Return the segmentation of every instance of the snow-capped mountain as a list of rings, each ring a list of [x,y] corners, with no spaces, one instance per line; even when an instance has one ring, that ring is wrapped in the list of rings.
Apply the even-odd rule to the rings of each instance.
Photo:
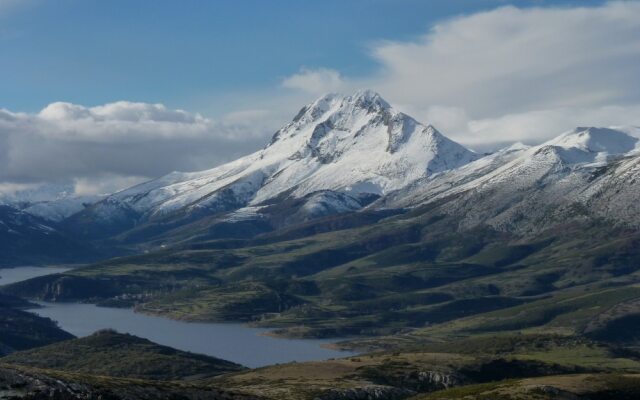
[[[16,191],[9,193],[0,193],[0,204],[5,204],[23,211],[35,216],[43,218],[49,221],[58,222],[74,214],[83,210],[87,205],[92,204],[104,198],[104,195],[76,195],[73,185],[42,184],[35,187]]]
[[[572,218],[603,217],[628,225],[640,226],[640,203],[637,198],[640,191],[640,162],[639,139],[619,130],[600,128],[577,128],[538,146],[531,147],[517,146],[495,153],[457,169],[424,179],[394,193],[376,203],[371,207],[410,207],[448,199],[445,210],[448,214],[460,216],[460,224],[462,228],[488,224],[500,230],[522,231],[542,230],[558,222]]]
[[[488,155],[480,155],[447,138],[430,125],[424,125],[396,110],[373,91],[361,91],[351,95],[326,95],[301,109],[292,121],[280,129],[263,149],[232,162],[206,171],[184,173],[175,172],[102,198],[79,198],[72,195],[73,191],[51,186],[0,198],[0,204],[9,204],[0,234],[15,242],[22,232],[28,232],[43,240],[50,237],[65,242],[69,238],[106,240],[100,246],[119,250],[138,244],[150,249],[179,242],[235,238],[251,238],[266,232],[286,232],[293,238],[296,232],[314,232],[371,223],[422,205],[425,212],[449,216],[446,222],[463,230],[486,224],[497,230],[524,234],[539,232],[561,223],[601,220],[635,228],[640,227],[640,129],[578,128],[536,146],[517,144]],[[20,230],[12,221],[27,221]],[[342,219],[337,214],[350,214]]]
[[[356,210],[372,200],[372,196],[381,196],[404,187],[417,180],[440,172],[460,167],[481,157],[447,138],[430,125],[423,125],[407,115],[396,110],[377,94],[371,91],[361,91],[349,96],[332,94],[324,96],[303,108],[291,122],[279,130],[264,149],[230,163],[206,171],[190,173],[174,173],[112,195],[88,209],[75,220],[109,222],[135,219],[136,223],[178,215],[210,215],[224,213],[233,213],[229,218],[254,214],[262,206],[277,199],[280,203],[284,198],[309,199],[295,212],[314,216]],[[122,226],[133,227],[132,222],[126,223]]]
[[[478,159],[459,168],[432,175],[415,181],[403,188],[388,194],[372,204],[369,208],[411,208],[422,204],[426,202],[466,191],[469,187],[473,186],[476,181],[517,158],[531,147],[521,143],[517,143],[513,145]]]
[[[292,121],[280,129],[263,149],[232,162],[206,171],[186,173],[175,172],[111,195],[65,220],[63,225],[70,231],[95,238],[117,237],[124,242],[172,241],[176,238],[212,238],[247,237],[318,218],[366,209],[370,211],[410,208],[424,204],[445,204],[443,212],[456,216],[462,229],[486,223],[499,230],[524,232],[544,229],[561,220],[598,216],[640,226],[640,213],[636,195],[640,192],[640,149],[633,129],[577,128],[538,146],[514,145],[484,157],[450,140],[429,125],[424,125],[396,110],[374,92],[362,91],[346,96],[333,94],[324,96],[301,109]]]

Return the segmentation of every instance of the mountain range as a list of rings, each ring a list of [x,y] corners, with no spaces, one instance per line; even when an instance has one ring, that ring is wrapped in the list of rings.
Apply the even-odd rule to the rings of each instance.
[[[246,239],[333,215],[400,211],[446,200],[450,214],[466,215],[459,225],[463,229],[486,223],[499,230],[516,231],[542,230],[570,216],[581,214],[635,227],[640,221],[636,197],[640,164],[637,129],[578,128],[537,146],[514,145],[491,154],[479,154],[449,139],[432,126],[423,124],[395,109],[377,93],[367,90],[348,95],[327,94],[301,109],[292,121],[280,129],[263,149],[232,162],[205,171],[185,173],[175,172],[110,195],[77,197],[72,195],[73,188],[50,186],[1,197],[5,212],[0,223],[10,238],[42,235],[42,229],[55,233],[63,243],[80,242],[85,246],[111,247],[116,255],[158,249],[178,243],[228,238]],[[15,228],[18,214],[21,219],[22,234]],[[2,262],[14,263],[19,254]],[[56,254],[42,258],[55,261]]]
[[[449,139],[435,129],[396,110],[373,91],[362,91],[348,96],[326,95],[305,107],[258,152],[206,171],[170,174],[110,195],[81,200],[54,186],[3,198],[0,210],[0,250],[2,264],[73,262],[85,264],[62,273],[43,276],[0,287],[1,330],[13,337],[0,342],[0,352],[13,353],[0,364],[0,398],[4,386],[42,394],[74,391],[76,398],[98,393],[119,398],[169,398],[175,392],[186,398],[361,399],[496,398],[638,398],[640,362],[640,291],[638,276],[640,269],[640,136],[638,128],[579,127],[538,145],[515,144],[490,154],[479,154]],[[292,338],[343,338],[334,346],[366,354],[341,359],[279,365],[250,370],[216,359],[176,351],[132,336],[108,332],[73,340],[52,322],[21,310],[29,305],[23,298],[50,301],[82,301],[110,307],[134,307],[137,312],[196,322],[239,321],[271,329],[270,335]],[[165,382],[154,379],[190,379],[209,376],[195,381]],[[166,370],[177,362],[183,367]]]
[[[67,225],[71,229],[99,238],[105,235],[121,235],[131,241],[149,240],[185,230],[184,226],[191,224],[188,231],[210,237],[243,237],[324,216],[359,210],[382,195],[401,188],[420,178],[461,166],[478,158],[477,154],[448,139],[431,126],[422,125],[410,117],[395,110],[375,92],[363,91],[350,96],[327,95],[304,107],[292,121],[277,132],[265,149],[213,169],[194,173],[174,173],[112,195],[71,217]],[[210,218],[203,230],[202,218]],[[244,228],[232,229],[234,225]]]
[[[577,128],[540,145],[531,147],[515,145],[454,170],[450,170],[430,179],[423,179],[386,197],[373,206],[397,207],[408,207],[438,201],[445,198],[452,199],[448,203],[449,213],[466,214],[461,224],[466,227],[487,224],[499,230],[542,230],[577,214],[582,214],[586,217],[606,219],[615,223],[633,226],[640,224],[640,210],[637,198],[640,188],[640,162],[639,139],[621,131],[603,128]]]
[[[98,262],[64,274],[38,278],[5,288],[8,294],[48,300],[78,300],[117,305],[134,305],[140,310],[194,320],[262,320],[266,326],[283,326],[283,335],[322,336],[383,333],[471,313],[517,306],[594,284],[594,293],[611,285],[634,285],[635,260],[640,258],[638,228],[640,224],[640,147],[636,129],[580,127],[534,147],[517,143],[491,154],[477,154],[393,108],[375,92],[363,91],[348,96],[326,95],[303,108],[264,148],[239,160],[202,172],[170,174],[105,197],[56,222],[31,215],[27,208],[4,207],[5,243],[12,251],[4,253],[5,263],[69,260]],[[15,243],[46,243],[35,247],[20,247]],[[294,331],[301,324],[306,324],[303,332]]]

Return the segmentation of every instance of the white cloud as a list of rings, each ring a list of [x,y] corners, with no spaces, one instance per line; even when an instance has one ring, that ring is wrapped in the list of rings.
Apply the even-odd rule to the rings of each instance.
[[[282,82],[282,86],[289,89],[299,90],[316,95],[343,90],[345,87],[345,83],[340,73],[334,69],[322,68],[312,69],[302,68],[299,72],[289,77],[285,78]]]
[[[108,176],[102,176],[98,179],[92,178],[79,178],[75,180],[73,186],[74,194],[80,196],[89,196],[113,193],[124,188],[130,187],[148,180],[148,177],[138,176]]]
[[[217,129],[213,122],[197,114],[188,113],[182,110],[171,110],[160,104],[135,103],[123,101],[117,102],[89,108],[79,105],[62,102],[58,102],[50,104],[30,119],[35,125],[39,126],[39,133],[61,139],[103,142],[141,141],[160,138],[167,139],[175,137],[193,137],[204,136],[212,133],[225,134]]]
[[[0,109],[0,180],[5,186],[35,182],[58,181],[69,184],[74,183],[78,192],[93,193],[118,189],[144,178],[155,177],[174,170],[200,170],[239,157],[262,146],[271,132],[240,123],[226,120],[214,121],[193,113],[169,109],[160,104],[118,102],[95,107],[86,107],[74,104],[58,102],[49,105],[36,114],[18,113]]]
[[[468,122],[468,132],[457,138],[463,140],[472,145],[481,145],[487,143],[504,141],[506,137],[510,141],[520,141],[535,144],[544,140],[550,139],[559,133],[580,126],[640,126],[640,104],[624,106],[608,106],[591,108],[587,107],[558,108],[505,115],[497,118],[480,119]]]
[[[95,193],[175,170],[192,170],[208,168],[250,152],[264,145],[271,134],[306,102],[326,92],[371,88],[378,91],[394,105],[424,122],[431,123],[453,138],[476,148],[512,141],[539,142],[576,126],[640,125],[640,2],[609,2],[599,7],[531,8],[505,7],[455,18],[437,24],[417,40],[374,43],[370,48],[371,60],[380,66],[373,75],[345,78],[339,71],[328,68],[302,68],[295,74],[282,80],[279,86],[267,92],[226,96],[215,109],[241,108],[214,121],[199,114],[170,109],[160,104],[118,102],[95,107],[88,107],[66,103],[52,103],[36,115],[0,110],[0,186],[42,181],[61,180],[74,183],[78,192]]]
[[[640,63],[640,2],[615,2],[603,6],[590,8],[543,8],[523,9],[507,7],[450,20],[437,25],[418,41],[406,43],[398,42],[381,43],[373,48],[372,54],[381,65],[382,72],[373,82],[382,92],[405,103],[463,107],[471,117],[499,116],[509,113],[556,107],[591,106],[640,100],[640,75],[637,68]]]
[[[38,184],[18,183],[12,183],[0,183],[0,202],[2,199],[2,195],[11,195],[17,192],[26,191],[35,188],[39,186]]]
[[[425,35],[414,41],[382,41],[371,45],[370,54],[379,67],[374,75],[352,79],[336,78],[341,88],[374,88],[393,104],[424,122],[433,123],[445,133],[465,143],[506,142],[515,140],[538,141],[579,125],[637,124],[635,111],[640,105],[640,2],[609,2],[597,7],[520,8],[509,6],[447,20],[433,26]],[[328,85],[317,83],[331,80],[328,76],[341,77],[337,71],[320,73],[323,69],[303,71],[286,80],[296,83],[284,86],[318,89]]]

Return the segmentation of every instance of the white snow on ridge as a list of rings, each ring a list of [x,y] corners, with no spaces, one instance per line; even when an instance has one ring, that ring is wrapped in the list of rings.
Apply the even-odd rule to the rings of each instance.
[[[68,185],[44,184],[36,187],[17,191],[10,193],[0,194],[0,204],[5,204],[33,215],[52,221],[58,222],[84,209],[86,205],[94,203],[106,197],[105,195],[92,195],[78,196],[74,194],[74,186]]]
[[[640,127],[604,128],[578,128],[532,148],[518,143],[492,154],[481,156],[450,140],[430,125],[424,125],[396,110],[375,92],[361,91],[348,96],[329,94],[304,107],[292,121],[280,129],[266,147],[252,154],[209,170],[188,173],[174,172],[108,196],[74,197],[74,188],[46,184],[37,190],[28,190],[0,196],[0,202],[51,221],[60,221],[85,209],[86,204],[95,204],[87,210],[92,216],[84,221],[139,222],[178,211],[220,213],[230,222],[266,218],[261,205],[292,196],[305,201],[289,218],[301,220],[361,209],[369,194],[380,196],[369,208],[399,208],[412,207],[442,199],[453,199],[447,211],[464,213],[468,226],[482,220],[499,227],[510,226],[515,220],[533,217],[545,207],[573,203],[582,203],[599,215],[640,220],[640,204],[637,200],[640,178]],[[603,176],[595,174],[606,169]]]
[[[343,192],[384,194],[401,188],[416,180],[432,174],[459,167],[477,159],[479,155],[448,139],[431,126],[422,125],[410,117],[395,110],[375,92],[362,91],[349,96],[332,94],[324,96],[302,109],[292,122],[280,129],[264,149],[230,163],[205,171],[190,173],[174,173],[120,192],[108,198],[105,203],[121,204],[148,217],[167,213],[184,208],[190,209],[205,208],[222,211],[236,209],[248,205],[256,205],[288,191],[297,197],[324,190]]]
[[[541,149],[551,146],[561,149],[559,154],[563,161],[572,164],[595,162],[601,164],[608,162],[610,158],[631,152],[637,147],[640,140],[622,131],[605,128],[577,128],[570,132],[561,135],[541,145]]]
[[[441,172],[416,181],[397,191],[391,193],[368,207],[373,208],[397,208],[414,207],[424,203],[470,190],[481,185],[483,179],[518,158],[532,148],[521,143],[517,143],[455,169]]]
[[[92,204],[104,198],[104,196],[95,195],[97,196],[88,196],[72,197],[43,202],[35,203],[23,209],[24,212],[52,221],[59,222],[72,215],[83,210],[87,205]]]
[[[349,212],[358,210],[361,206],[357,200],[349,196],[344,195],[340,195],[335,192],[318,192],[311,195],[310,199],[304,204],[302,211],[303,212],[312,217],[317,217],[329,214]]]
[[[253,220],[262,218],[261,214],[258,212],[265,207],[261,206],[251,206],[247,207],[243,207],[229,214],[225,219],[226,222],[239,222],[249,220]]]
[[[637,198],[640,191],[640,155],[637,150],[639,139],[622,131],[600,128],[577,128],[540,145],[529,148],[520,147],[503,150],[453,170],[447,171],[419,181],[374,203],[371,207],[412,207],[446,198],[450,199],[445,208],[445,212],[462,216],[461,226],[471,227],[481,223],[487,223],[501,230],[532,230],[541,229],[569,215],[575,215],[575,206],[580,205],[592,215],[598,215],[634,226],[640,224],[640,203]]]
[[[348,96],[333,94],[324,96],[303,108],[290,123],[281,128],[263,149],[234,161],[209,170],[185,173],[175,172],[116,193],[90,207],[91,218],[80,218],[91,223],[96,221],[137,223],[176,212],[178,216],[205,213],[218,213],[231,223],[268,217],[269,207],[262,206],[293,198],[304,200],[292,214],[278,217],[297,221],[356,210],[376,196],[380,196],[369,208],[404,208],[447,199],[446,212],[463,214],[461,225],[488,223],[499,229],[509,229],[523,221],[553,220],[552,214],[565,212],[560,208],[581,203],[598,215],[635,218],[638,184],[640,175],[640,129],[578,128],[532,148],[518,143],[492,154],[482,156],[445,137],[432,126],[423,124],[396,110],[373,91],[360,91]],[[66,197],[55,203],[29,203],[27,211],[59,220],[84,207],[82,200]]]

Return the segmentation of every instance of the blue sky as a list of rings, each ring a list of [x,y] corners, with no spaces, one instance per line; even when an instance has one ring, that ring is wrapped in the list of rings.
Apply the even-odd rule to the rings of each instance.
[[[381,40],[409,40],[424,33],[432,24],[443,19],[511,4],[523,7],[602,3],[598,1],[523,1],[511,2],[492,0],[324,0],[320,1],[248,0],[233,1],[167,0],[56,0],[0,0],[0,77],[0,107],[18,111],[37,111],[53,101],[65,101],[87,105],[95,105],[123,99],[134,101],[160,102],[170,106],[216,114],[211,104],[223,106],[225,94],[267,90],[303,67],[321,66],[338,70],[346,76],[357,76],[372,72],[376,67],[368,53],[369,45]]]
[[[176,170],[189,171],[210,168],[257,150],[304,105],[327,92],[349,93],[365,87],[377,91],[395,107],[474,150],[491,151],[518,141],[534,145],[578,126],[640,126],[640,0],[520,0],[227,0],[0,0],[0,191],[51,182],[73,185],[79,193],[105,193]]]

